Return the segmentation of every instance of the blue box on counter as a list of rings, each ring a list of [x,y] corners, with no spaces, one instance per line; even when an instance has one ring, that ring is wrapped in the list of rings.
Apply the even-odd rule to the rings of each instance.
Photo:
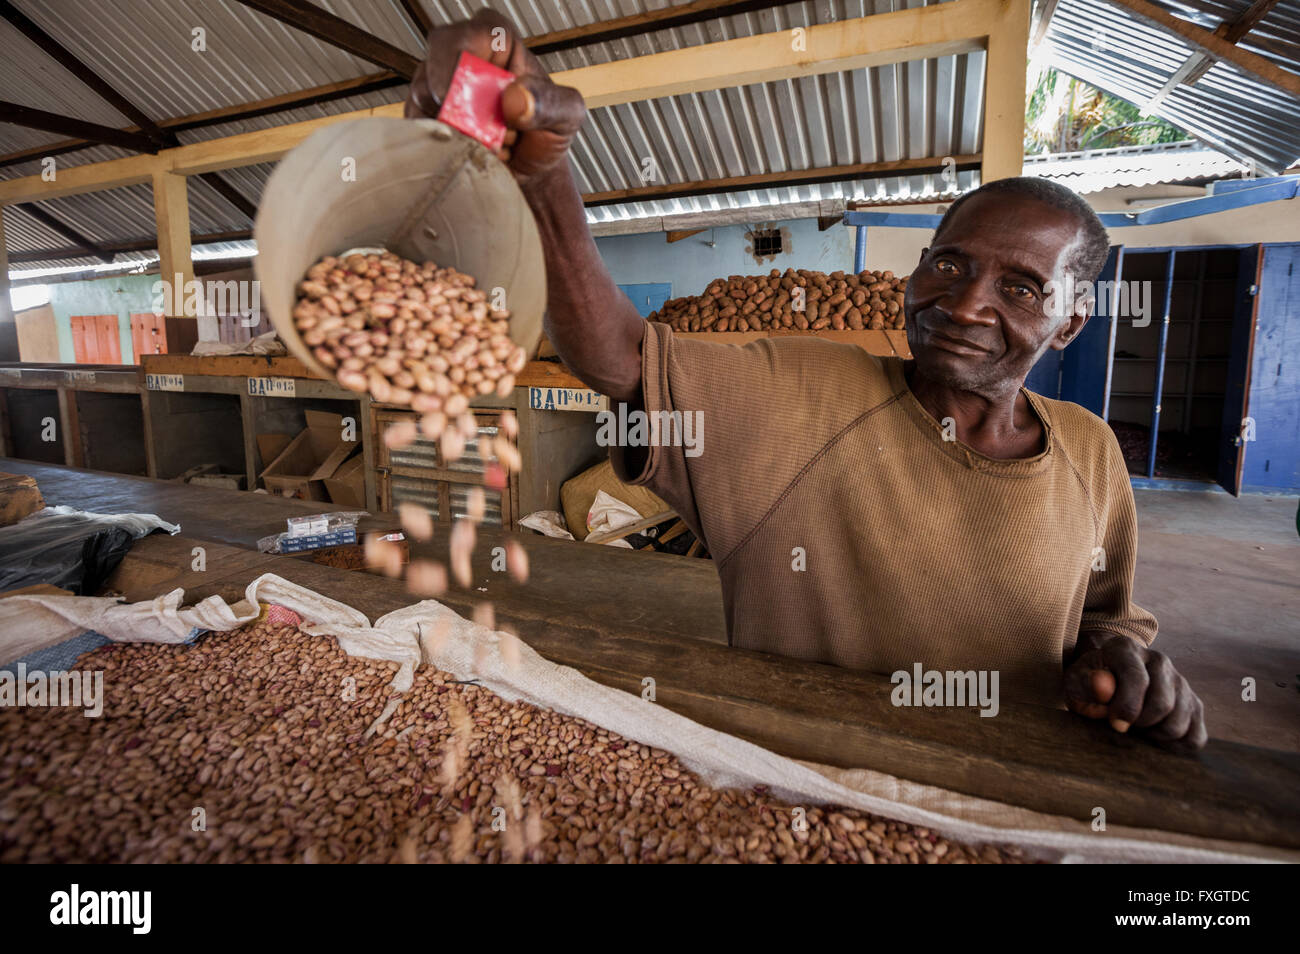
[[[280,553],[297,552],[329,546],[357,543],[356,527],[340,528],[329,532],[309,535],[291,536],[286,536],[280,539]]]

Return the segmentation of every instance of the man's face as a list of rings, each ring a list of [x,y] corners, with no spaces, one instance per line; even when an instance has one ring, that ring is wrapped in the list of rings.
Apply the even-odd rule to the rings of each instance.
[[[1085,309],[1049,305],[1052,290],[1065,282],[1065,266],[1084,238],[1079,224],[1069,213],[1028,197],[979,195],[964,203],[922,256],[907,285],[904,306],[908,342],[919,371],[927,378],[963,390],[997,391],[1019,387],[1036,361],[1049,347],[1061,349],[1079,331],[1088,314]]]

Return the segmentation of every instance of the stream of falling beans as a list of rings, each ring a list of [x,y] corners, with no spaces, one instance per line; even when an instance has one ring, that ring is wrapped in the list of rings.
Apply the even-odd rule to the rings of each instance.
[[[486,507],[485,487],[504,492],[510,472],[521,470],[521,457],[513,442],[518,436],[517,418],[508,410],[501,415],[496,436],[484,446],[469,401],[478,396],[511,394],[528,353],[509,338],[509,310],[492,306],[472,276],[428,262],[419,264],[387,251],[358,251],[325,257],[307,270],[292,316],[301,337],[320,363],[334,372],[343,388],[369,393],[376,402],[411,407],[421,419],[391,423],[382,437],[389,449],[405,449],[421,437],[437,443],[444,463],[455,463],[478,441],[478,457],[486,463],[483,486],[470,489],[466,516],[453,522],[449,543],[450,578],[466,589],[472,584],[471,558]],[[449,585],[448,567],[434,560],[416,559],[405,570],[407,588],[420,598],[441,596]],[[404,575],[400,549],[394,542],[372,537],[365,544],[366,563],[395,578]],[[404,533],[418,543],[432,540],[435,523],[430,513],[419,504],[404,501],[397,510]],[[527,582],[527,554],[516,540],[505,544],[507,570],[518,582]]]

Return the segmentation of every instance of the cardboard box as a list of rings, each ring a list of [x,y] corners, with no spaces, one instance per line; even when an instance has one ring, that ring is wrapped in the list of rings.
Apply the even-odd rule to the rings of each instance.
[[[31,476],[0,473],[0,526],[9,526],[44,508],[45,504],[35,479]]]
[[[333,503],[365,510],[365,485],[364,478],[365,460],[363,454],[357,454],[344,462],[331,478],[326,478],[324,483],[330,499]]]
[[[307,409],[305,413],[307,425],[263,471],[260,475],[268,490],[279,494],[313,500],[328,500],[323,480],[333,476],[342,462],[356,450],[356,443],[343,440],[343,419],[341,415]]]
[[[259,433],[255,437],[260,459],[264,465],[268,465],[278,457],[293,439],[293,435],[278,433]]]

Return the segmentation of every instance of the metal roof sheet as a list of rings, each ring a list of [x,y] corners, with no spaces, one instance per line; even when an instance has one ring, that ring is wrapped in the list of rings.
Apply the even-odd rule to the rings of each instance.
[[[1161,29],[1107,0],[1060,0],[1047,32],[1041,56],[1059,70],[1141,106],[1149,105],[1183,63],[1201,50],[1184,39]],[[1179,84],[1150,110],[1231,157],[1252,160],[1261,171],[1278,172],[1300,159],[1300,123],[1296,122],[1299,100],[1225,61],[1218,62],[1194,85]],[[1252,30],[1239,44],[1245,49],[1265,41],[1272,45],[1271,59],[1289,71],[1300,73],[1300,47],[1284,42],[1295,35],[1300,18],[1300,0],[1281,0],[1258,25],[1259,39]],[[1226,7],[1216,6],[1217,14],[1167,2],[1156,4],[1212,29],[1223,15],[1237,16],[1247,5],[1230,13]]]
[[[1227,178],[1248,172],[1247,166],[1219,152],[1194,142],[1188,142],[1096,150],[1025,157],[1025,174],[1051,179],[1066,185],[1081,195],[1121,186],[1141,186],[1190,180]]]
[[[594,109],[572,150],[580,187],[589,193],[791,170],[980,152],[985,54],[976,53]],[[149,115],[158,120],[255,101],[375,72],[375,66],[230,0],[115,0],[109,17],[101,0],[13,0],[20,9]],[[1056,67],[1135,102],[1148,102],[1194,48],[1104,0],[1060,0],[1045,46]],[[1195,87],[1175,89],[1156,111],[1229,155],[1254,158],[1266,171],[1300,158],[1300,124],[1294,123],[1295,101],[1220,62]],[[925,5],[926,0],[810,0],[543,55],[543,64],[554,71],[722,40]],[[588,221],[607,226],[659,216],[697,215],[850,200],[884,202],[933,200],[951,192],[954,183],[926,174],[630,202],[589,208]],[[24,104],[118,127],[127,122],[13,28],[0,20],[0,78]],[[138,239],[153,232],[152,201],[146,186],[49,202],[69,224],[102,241]],[[673,0],[501,0],[495,4],[530,36],[611,19],[676,2]],[[425,44],[398,0],[315,0],[328,10],[418,57]],[[177,134],[187,144],[401,100],[406,90],[396,88]],[[1240,44],[1294,70],[1300,27],[1300,0],[1282,0]],[[196,234],[248,228],[247,219],[203,181],[190,181],[191,223]],[[1179,0],[1176,10],[1208,27],[1244,11],[1250,0]],[[220,173],[242,196],[256,203],[272,166],[264,165]],[[0,154],[57,142],[61,137],[2,124]],[[459,0],[422,0],[423,8],[437,25],[464,18],[479,4]],[[33,250],[51,236],[32,221],[10,231],[10,247]],[[62,167],[129,154],[113,147],[98,146],[56,157]],[[41,171],[37,160],[0,169],[3,179]],[[963,190],[978,185],[978,172],[958,172],[956,186]],[[191,49],[192,30],[206,30],[207,52]],[[1098,29],[1114,41],[1094,50]],[[647,158],[655,175],[643,181]]]

